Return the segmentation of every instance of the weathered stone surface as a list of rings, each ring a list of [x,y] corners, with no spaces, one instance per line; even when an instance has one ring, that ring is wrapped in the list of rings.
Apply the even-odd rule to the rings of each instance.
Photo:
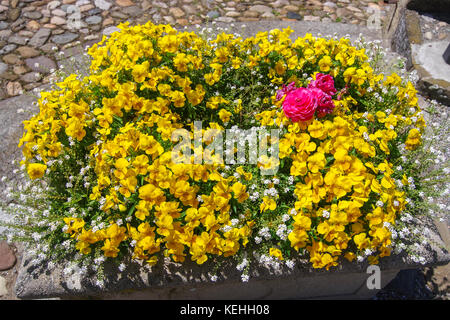
[[[56,65],[54,61],[47,57],[43,56],[33,58],[29,58],[25,60],[26,65],[32,70],[38,72],[46,74],[51,72],[49,70],[56,69]]]
[[[42,13],[38,11],[29,11],[31,12],[27,12],[23,13],[23,16],[30,19],[36,20],[42,18]]]
[[[449,104],[450,102],[450,66],[444,60],[443,55],[448,45],[448,43],[444,41],[432,41],[420,45],[416,44],[411,44],[412,52],[412,59],[414,67],[417,69],[420,76],[419,88],[438,101]]]
[[[293,12],[289,11],[287,14],[287,18],[292,19],[298,20],[302,20],[303,18],[300,14]]]
[[[16,35],[12,35],[8,40],[11,44],[12,43],[20,45],[26,45],[29,40],[28,38]]]
[[[73,41],[79,37],[79,35],[75,33],[67,32],[66,33],[59,35],[53,36],[51,40],[55,43],[58,44],[65,44]]]
[[[118,33],[120,30],[120,29],[114,26],[110,26],[112,27],[108,27],[103,30],[103,34],[105,35],[109,35],[112,34],[112,33],[117,31]]]
[[[6,90],[9,96],[15,96],[19,95],[23,93],[21,84],[18,82],[8,82],[8,83],[6,86]]]
[[[21,60],[16,54],[11,53],[3,56],[3,61],[11,65],[17,64],[21,64],[22,63]]]
[[[210,282],[208,274],[214,264],[211,260],[200,266],[190,261],[178,264],[160,259],[150,272],[142,268],[139,263],[128,262],[126,270],[119,276],[116,266],[111,263],[105,263],[105,279],[103,288],[96,287],[94,278],[89,273],[81,276],[77,269],[70,275],[63,275],[63,266],[59,266],[49,274],[46,274],[46,263],[35,264],[31,263],[33,257],[24,255],[16,285],[15,294],[22,298],[73,297],[93,296],[98,298],[161,299],[282,299],[341,297],[367,299],[375,295],[377,291],[368,289],[366,284],[368,277],[366,272],[368,265],[367,261],[362,263],[353,263],[343,260],[339,267],[329,271],[313,269],[312,267],[303,265],[298,261],[297,267],[292,270],[284,266],[276,273],[263,267],[254,267],[250,272],[250,281],[246,283],[239,282],[240,274],[231,260],[225,261],[218,276],[218,282]],[[381,288],[393,279],[399,270],[413,268],[420,265],[411,261],[405,253],[380,259],[381,279]],[[437,245],[430,248],[423,248],[420,253],[426,260],[425,264],[420,266],[445,264],[450,261],[450,256],[438,233],[431,233],[430,238]],[[429,228],[428,222],[422,220]],[[433,232],[437,232],[434,227]]]
[[[4,63],[0,62],[0,75],[7,70],[8,70],[8,65]]]
[[[420,27],[420,22],[419,17],[417,12],[408,10],[405,14],[406,14],[405,18],[407,21],[406,26],[407,30],[408,38],[411,43],[419,44],[423,41],[422,37],[422,33]]]
[[[0,276],[0,297],[6,295],[8,292],[6,286],[6,279],[4,277]]]
[[[0,48],[0,55],[8,54],[9,53],[13,51],[17,48],[17,45],[15,44],[7,44],[9,45],[5,45],[1,50]]]
[[[32,20],[28,22],[26,26],[27,29],[32,31],[36,31],[40,29],[40,24],[37,22],[33,20]],[[34,34],[30,35],[33,36],[33,35]]]
[[[66,19],[58,16],[53,16],[50,21],[51,24],[59,25],[63,25],[67,23]]]
[[[6,242],[7,241],[1,241],[0,244],[0,271],[7,270],[11,268],[15,265],[16,261],[16,257],[13,250],[12,249]]]
[[[112,4],[109,2],[105,0],[95,0],[94,3],[96,6],[102,10],[109,10]]]
[[[110,13],[111,17],[119,19],[125,19],[128,17],[125,14],[119,11],[113,11]]]
[[[90,25],[94,24],[98,24],[101,23],[102,19],[101,17],[97,15],[98,16],[93,15],[95,16],[91,16],[85,19],[86,23]]]
[[[17,20],[19,18],[21,11],[21,9],[19,8],[14,8],[9,10],[8,15],[9,20],[13,22]]]
[[[131,6],[135,4],[130,0],[117,0],[115,1],[117,5],[124,7]]]
[[[31,47],[18,47],[17,50],[22,58],[32,58],[37,56],[38,54],[39,56],[39,51]]]
[[[0,41],[7,40],[12,33],[12,31],[10,30],[1,30],[0,33]]]
[[[49,37],[51,32],[51,29],[45,28],[41,28],[36,32],[34,36],[30,39],[29,44],[30,45],[34,47],[39,47],[45,44]]]
[[[219,17],[220,15],[220,13],[216,10],[211,10],[213,11],[209,11],[207,14],[207,17],[210,19],[214,19]]]
[[[38,81],[42,79],[42,75],[40,73],[36,72],[30,72],[21,76],[21,80],[27,83],[30,83]]]
[[[122,8],[121,12],[122,11],[125,15],[132,17],[135,17],[141,15],[143,12],[141,8],[137,6],[130,6],[128,7]]]
[[[27,69],[25,66],[21,65],[17,65],[13,66],[13,72],[18,75],[22,75],[22,74],[26,73]]]
[[[169,13],[175,17],[176,18],[180,18],[184,16],[185,15],[184,11],[177,7],[174,7],[169,9]]]
[[[269,7],[264,5],[254,5],[250,7],[249,10],[255,11],[260,13],[271,12],[272,10],[273,9]]]

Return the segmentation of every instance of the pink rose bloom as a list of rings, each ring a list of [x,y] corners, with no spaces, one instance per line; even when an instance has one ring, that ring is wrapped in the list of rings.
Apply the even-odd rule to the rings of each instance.
[[[331,113],[335,107],[335,105],[330,95],[326,94],[325,92],[320,89],[316,88],[312,88],[308,90],[310,90],[317,100],[318,107],[317,108],[317,116],[319,117],[323,117],[327,114]]]
[[[332,76],[323,74],[321,73],[317,73],[316,76],[316,80],[311,81],[309,85],[308,84],[308,88],[318,88],[325,92],[327,94],[331,96],[335,95],[337,91],[336,90],[334,86],[334,80]]]
[[[280,100],[284,97],[283,96],[287,94],[296,88],[295,86],[295,82],[292,82],[287,86],[283,84],[282,89],[277,91],[276,99],[279,100]]]
[[[318,103],[316,96],[309,90],[305,88],[298,88],[291,91],[287,94],[285,99],[282,105],[284,114],[294,122],[305,121],[312,119],[316,110]]]

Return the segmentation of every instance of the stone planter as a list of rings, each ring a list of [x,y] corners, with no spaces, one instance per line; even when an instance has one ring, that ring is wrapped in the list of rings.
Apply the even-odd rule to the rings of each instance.
[[[240,273],[232,262],[227,261],[221,269],[216,282],[211,282],[209,273],[213,266],[210,262],[200,266],[187,260],[183,265],[170,262],[161,261],[148,272],[137,263],[130,263],[120,276],[116,265],[106,264],[104,285],[101,289],[95,283],[95,277],[88,274],[81,276],[76,269],[72,275],[64,275],[62,268],[58,266],[51,272],[46,268],[46,264],[34,265],[30,262],[33,257],[25,253],[21,265],[15,288],[15,294],[22,299],[60,298],[65,299],[85,299],[89,298],[104,299],[189,299],[200,300],[204,299],[215,300],[230,299],[235,300],[256,299],[369,299],[377,293],[377,288],[369,289],[373,272],[367,273],[368,261],[361,263],[342,261],[339,267],[328,270],[314,270],[309,263],[303,264],[298,263],[293,270],[286,267],[276,274],[262,267],[250,272],[250,279],[247,283],[240,280]],[[440,223],[434,224],[430,221],[422,221],[431,231],[429,239],[432,245],[419,248],[419,255],[426,260],[420,264],[412,262],[411,258],[405,254],[394,255],[380,259],[380,289],[389,283],[400,270],[448,264],[450,260],[450,236],[447,225]]]
[[[361,263],[341,261],[340,266],[327,271],[313,269],[308,262],[304,263],[298,262],[293,270],[286,267],[276,274],[262,267],[251,269],[249,282],[242,282],[234,264],[228,260],[221,268],[216,282],[211,282],[209,273],[213,266],[211,262],[199,266],[188,259],[181,265],[171,262],[160,261],[151,271],[146,270],[137,263],[130,262],[124,272],[120,273],[116,265],[106,263],[104,285],[99,288],[93,275],[88,273],[81,275],[78,269],[69,275],[65,274],[60,264],[50,271],[44,261],[38,264],[33,263],[34,256],[25,250],[14,290],[17,297],[24,299],[58,298],[69,299],[85,299],[90,298],[113,299],[260,299],[367,299],[374,296],[378,289],[370,289],[367,285],[370,276],[367,272],[368,265],[367,260]],[[418,248],[419,253],[425,260],[420,264],[413,262],[405,252],[380,259],[380,289],[392,280],[400,270],[429,266],[443,265],[450,262],[448,227],[425,220],[420,222],[428,227],[431,232],[428,237],[432,244]],[[293,37],[307,32],[329,34],[330,30],[337,31],[341,35],[350,34],[354,39],[362,31],[367,39],[377,39],[380,35],[378,31],[361,30],[356,26],[348,26],[337,24],[316,24],[312,23],[296,24],[292,22],[278,22],[274,25],[264,22],[250,27],[245,31],[254,35],[254,28],[262,29],[292,27],[295,31]],[[236,26],[236,31],[242,31]]]

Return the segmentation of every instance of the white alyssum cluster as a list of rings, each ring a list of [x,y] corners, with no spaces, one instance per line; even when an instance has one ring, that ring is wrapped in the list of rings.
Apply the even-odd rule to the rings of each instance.
[[[279,224],[277,228],[276,234],[280,239],[285,240],[286,240],[288,235],[287,232],[287,226],[284,224]]]

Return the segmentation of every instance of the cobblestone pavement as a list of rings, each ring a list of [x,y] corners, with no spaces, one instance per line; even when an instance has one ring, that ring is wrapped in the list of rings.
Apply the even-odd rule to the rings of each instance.
[[[59,0],[55,1],[45,0],[36,1],[30,0],[0,0],[0,100],[8,97],[15,96],[49,82],[52,72],[59,67],[60,51],[66,51],[66,56],[80,52],[88,45],[100,40],[102,35],[112,32],[119,23],[128,21],[132,24],[144,23],[150,20],[155,23],[170,24],[177,28],[212,21],[231,23],[237,21],[253,21],[277,19],[350,23],[367,26],[370,17],[378,17],[381,24],[385,21],[390,4],[386,4],[381,0],[283,0],[269,1],[235,0],[231,1],[221,0],[160,0],[156,1],[146,0]],[[68,48],[75,48],[67,54]]]

